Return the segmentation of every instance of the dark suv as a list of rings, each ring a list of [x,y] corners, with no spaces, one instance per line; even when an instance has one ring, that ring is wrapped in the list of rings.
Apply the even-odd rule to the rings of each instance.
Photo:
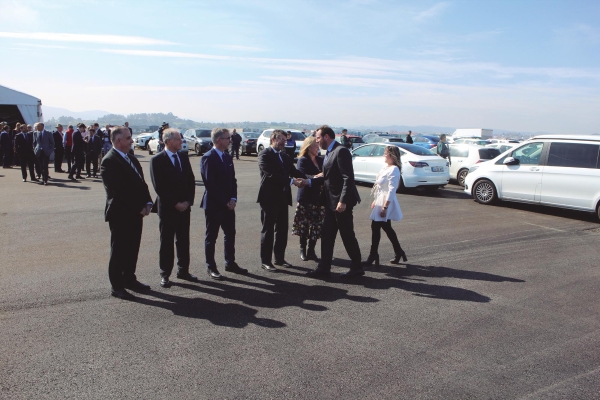
[[[195,152],[199,156],[203,154],[212,149],[213,145],[211,138],[211,129],[189,129],[184,133],[184,137],[188,142],[188,149]]]

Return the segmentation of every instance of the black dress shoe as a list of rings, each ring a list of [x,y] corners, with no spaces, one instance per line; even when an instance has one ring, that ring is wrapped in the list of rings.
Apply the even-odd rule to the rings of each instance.
[[[135,297],[124,289],[111,289],[111,296],[119,298],[125,300],[135,300]]]
[[[213,279],[218,280],[222,280],[223,278],[222,276],[216,268],[216,267],[214,268],[207,268],[207,274]]]
[[[342,278],[348,279],[362,276],[366,273],[361,269],[355,268],[357,269],[351,269],[347,272],[341,275],[341,279]]]
[[[172,286],[171,282],[168,277],[163,277],[161,280],[160,285],[161,287],[166,288],[170,288]]]
[[[24,179],[23,178],[23,182],[26,182],[28,180]]]
[[[278,266],[284,267],[285,268],[289,268],[294,266],[288,262],[284,260],[278,260],[280,261],[275,261],[274,264]]]
[[[126,289],[129,289],[135,291],[145,291],[150,290],[150,286],[148,285],[135,280],[135,281],[128,283],[124,285]]]
[[[248,272],[248,270],[244,268],[241,268],[238,264],[234,262],[235,263],[226,264],[225,269],[225,271],[234,273],[239,274],[246,275]]]
[[[261,268],[269,272],[277,272],[277,269],[273,264],[269,263],[262,263],[261,266]]]
[[[32,178],[31,181],[38,182],[39,182],[39,179],[35,178]]]
[[[81,180],[86,179],[80,175],[78,175],[77,174],[76,179],[83,179]]]
[[[44,185],[46,186],[48,183],[47,181],[44,181],[43,184]]]
[[[305,275],[308,277],[318,279],[325,279],[330,278],[331,274],[330,270],[326,270],[321,268],[316,268],[315,270],[307,272]]]
[[[193,282],[197,282],[199,281],[197,276],[193,275],[188,272],[188,273],[177,274],[177,278],[180,279]]]

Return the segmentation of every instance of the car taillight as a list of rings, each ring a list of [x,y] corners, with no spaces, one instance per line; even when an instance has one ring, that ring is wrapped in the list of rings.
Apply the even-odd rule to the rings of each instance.
[[[429,166],[427,163],[423,162],[419,162],[409,161],[409,164],[414,167],[417,168],[421,168]]]
[[[437,146],[437,144],[430,144],[430,148],[433,148]]]
[[[485,160],[481,160],[481,159],[477,161],[476,164],[483,162]]]

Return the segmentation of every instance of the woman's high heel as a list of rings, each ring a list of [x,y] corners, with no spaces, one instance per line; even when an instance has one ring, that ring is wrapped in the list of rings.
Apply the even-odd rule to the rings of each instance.
[[[402,253],[398,254],[395,255],[395,258],[391,259],[389,262],[393,264],[398,264],[400,260],[401,257],[404,262],[408,261],[407,260],[407,257],[405,252],[403,250]]]
[[[379,254],[370,254],[367,259],[362,262],[363,265],[369,265],[373,264],[374,261],[375,265],[375,266],[379,266]]]

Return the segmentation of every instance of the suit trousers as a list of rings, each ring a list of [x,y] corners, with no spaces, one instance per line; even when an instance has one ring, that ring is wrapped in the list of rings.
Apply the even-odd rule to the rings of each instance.
[[[329,207],[326,207],[325,216],[322,233],[321,244],[321,261],[318,267],[325,270],[330,270],[332,261],[335,241],[339,229],[345,249],[351,260],[351,269],[357,268],[361,268],[361,257],[360,248],[355,235],[353,223],[353,207],[347,207],[345,211],[341,213],[334,211]]]
[[[173,243],[174,239],[177,256],[178,274],[185,274],[189,272],[190,258],[190,211],[188,207],[188,210],[181,212],[170,213],[160,218],[159,224],[160,238],[159,261],[160,273],[161,277],[169,277],[172,272],[174,264],[174,248]]]
[[[29,168],[30,178],[32,181],[35,177],[34,167],[35,161],[35,155],[32,153],[20,153],[20,165],[23,179],[27,179],[27,168]]]
[[[86,156],[86,173],[88,176],[93,175],[97,175],[98,169],[98,155],[95,153],[88,153]],[[92,167],[92,169],[90,172],[90,167]]]
[[[70,173],[72,166],[72,154],[71,149],[70,147],[66,147],[64,151],[64,157],[67,163],[68,169],[66,170]]]
[[[126,284],[136,281],[136,277],[135,273],[141,239],[143,224],[143,217],[141,214],[127,217],[119,217],[109,221],[109,226],[111,233],[111,249],[108,272],[110,281],[113,289],[123,289]]]
[[[37,154],[38,161],[40,168],[43,182],[47,182],[48,181],[49,171],[48,173],[49,156],[46,155],[45,152],[41,151],[41,152]]]
[[[54,164],[54,168],[55,172],[60,172],[62,169],[63,155],[64,157],[64,150],[60,149],[56,150],[55,149]]]
[[[215,209],[205,210],[206,225],[205,246],[205,255],[207,268],[216,268],[215,253],[215,247],[218,236],[219,228],[223,229],[224,237],[224,256],[226,265],[231,264],[235,262],[235,237],[236,233],[235,224],[235,210],[228,210],[225,205],[220,209]]]
[[[2,148],[3,158],[2,163],[3,167],[7,167],[11,166],[10,153],[11,155],[12,150],[8,147],[4,147]]]
[[[287,246],[288,232],[288,204],[283,200],[278,203],[263,206],[261,204],[261,220],[262,224],[261,235],[261,248],[260,253],[261,259],[261,263],[266,264],[271,263],[272,255],[274,253],[275,262],[285,260],[285,251]]]
[[[85,157],[84,154],[82,154],[72,153],[73,160],[72,167],[69,173],[70,176],[80,176],[84,166]]]

